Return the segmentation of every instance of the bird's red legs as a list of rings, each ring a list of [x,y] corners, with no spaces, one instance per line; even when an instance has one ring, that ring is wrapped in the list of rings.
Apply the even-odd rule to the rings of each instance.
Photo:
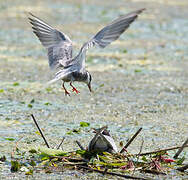
[[[64,83],[63,81],[62,88],[64,89],[66,97],[68,94],[70,97],[70,94],[66,89],[64,85]]]
[[[73,88],[72,91],[77,93],[77,94],[81,92],[77,90],[72,84],[72,82],[70,82],[70,86]]]

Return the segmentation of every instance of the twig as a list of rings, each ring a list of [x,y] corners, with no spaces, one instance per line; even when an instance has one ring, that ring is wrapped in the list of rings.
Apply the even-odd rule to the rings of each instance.
[[[140,148],[137,158],[136,163],[138,163],[139,157],[140,153],[141,154],[143,147],[144,141],[142,137],[142,142]],[[136,166],[135,166],[133,171],[133,175],[136,169]]]
[[[141,127],[132,137],[122,149],[120,152],[121,153],[123,153],[125,150],[132,142],[140,132],[142,129]]]
[[[103,172],[103,174],[104,176],[107,172],[108,171],[108,167],[106,167]]]
[[[188,137],[186,141],[185,141],[181,147],[180,149],[179,147],[179,149],[176,154],[175,154],[173,158],[176,158],[174,159],[178,158],[178,157],[183,150],[184,148],[188,143]]]
[[[103,174],[105,174],[103,173],[111,175],[116,176],[122,177],[128,179],[137,179],[142,180],[146,180],[148,179],[137,177],[136,177],[128,175],[120,174],[112,172],[105,171],[107,172],[99,170],[84,166],[78,166],[78,167],[91,171],[95,172],[93,171]]]
[[[144,140],[142,138],[142,144],[141,142],[140,150],[138,154],[138,157],[141,153],[143,148]]]
[[[65,138],[64,136],[57,148],[58,150],[60,148],[65,139]]]
[[[25,136],[23,136],[21,137],[16,141],[15,146],[12,152],[11,153],[11,158],[13,158],[14,154],[17,149],[19,141]]]
[[[159,150],[149,152],[143,153],[139,154],[141,155],[137,154],[135,154],[133,155],[137,155],[141,156],[153,154],[165,151],[168,151],[178,149],[182,147],[180,146],[175,146],[177,147],[173,147]],[[188,145],[187,145],[183,147],[188,147]]]
[[[188,170],[188,164],[185,165],[181,167],[178,167],[177,170],[182,172],[186,170],[187,168]]]
[[[31,116],[33,120],[39,131],[47,147],[50,148],[50,147],[42,132],[33,114],[31,114]]]
[[[75,141],[80,148],[82,150],[86,150],[84,148],[79,141],[75,140],[77,141]]]
[[[149,169],[144,169],[146,170],[141,170],[141,172],[149,173],[159,175],[159,174],[164,175],[166,175],[166,173],[160,171]]]

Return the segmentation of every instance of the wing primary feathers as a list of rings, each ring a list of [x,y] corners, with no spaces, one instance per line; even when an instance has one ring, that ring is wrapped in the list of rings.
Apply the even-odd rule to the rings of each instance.
[[[28,17],[29,20],[32,26],[33,32],[38,38],[44,47],[46,47],[48,51],[48,55],[49,65],[51,69],[54,69],[60,67],[66,67],[67,64],[68,66],[68,62],[73,62],[71,61],[72,57],[72,42],[67,35],[57,30],[42,20],[31,13],[29,13],[30,17]]]
[[[99,46],[100,48],[104,48],[112,42],[119,38],[119,37],[129,26],[137,17],[137,16],[145,10],[145,8],[143,8],[129,13],[125,15],[121,16],[113,21],[108,25],[99,31],[93,38],[83,45],[82,50],[85,49],[87,49],[86,50],[95,45]]]

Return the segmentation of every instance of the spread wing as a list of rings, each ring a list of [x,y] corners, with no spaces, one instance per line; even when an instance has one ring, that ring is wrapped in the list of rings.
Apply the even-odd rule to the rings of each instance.
[[[30,16],[29,19],[32,26],[33,31],[41,42],[43,46],[47,48],[48,52],[48,56],[49,64],[50,68],[52,69],[60,67],[65,67],[71,62],[72,58],[72,42],[67,35],[55,29],[37,17],[30,13],[29,12]]]
[[[119,37],[129,26],[137,17],[144,9],[141,9],[134,11],[122,16],[115,20],[111,23],[99,31],[93,38],[83,45],[82,49],[81,49],[82,51],[85,50],[89,49],[91,47],[95,46],[95,45],[101,48],[104,48],[112,42],[118,39]]]

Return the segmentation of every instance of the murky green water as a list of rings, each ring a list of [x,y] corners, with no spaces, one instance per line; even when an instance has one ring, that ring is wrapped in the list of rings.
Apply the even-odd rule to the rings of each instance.
[[[44,141],[35,133],[36,129],[29,114],[33,113],[37,119],[52,147],[59,143],[61,138],[65,135],[64,149],[68,151],[78,149],[73,141],[78,140],[86,147],[88,143],[88,139],[92,137],[91,128],[107,125],[116,141],[126,141],[139,127],[143,127],[143,131],[129,148],[131,152],[138,153],[142,138],[144,139],[144,151],[179,145],[187,138],[188,120],[188,45],[188,29],[187,12],[188,4],[187,0],[177,1],[135,0],[131,2],[119,1],[67,1],[26,1],[17,0],[13,1],[0,1],[0,104],[0,155],[5,155],[9,160],[12,150],[15,146],[15,142],[23,136],[18,146],[25,149],[29,148],[34,145],[41,145]],[[45,50],[34,35],[28,22],[26,12],[32,12],[67,34],[75,41],[75,54],[81,45],[97,32],[105,24],[120,15],[139,8],[147,7],[147,9],[121,38],[102,51],[96,48],[89,50],[87,66],[93,77],[92,85],[94,93],[90,94],[85,84],[74,84],[81,91],[80,95],[71,94],[71,97],[65,97],[60,82],[50,86],[45,85],[53,76],[48,67],[46,54]],[[19,179],[25,177],[24,173],[11,174],[9,165],[0,164],[1,178],[9,176]],[[63,176],[74,178],[96,178],[96,174],[82,174],[78,172],[65,172]],[[81,121],[90,122],[90,127],[81,129],[79,134],[66,135],[71,129],[78,129]],[[35,173],[32,178],[39,180],[41,176],[56,179],[62,178],[61,174],[52,174],[48,175]],[[175,172],[171,172],[168,177],[178,179],[186,178],[186,176],[181,176]],[[103,179],[103,176],[97,174],[97,178]],[[156,177],[160,179],[166,179],[166,177]],[[11,142],[8,138],[14,138]]]

